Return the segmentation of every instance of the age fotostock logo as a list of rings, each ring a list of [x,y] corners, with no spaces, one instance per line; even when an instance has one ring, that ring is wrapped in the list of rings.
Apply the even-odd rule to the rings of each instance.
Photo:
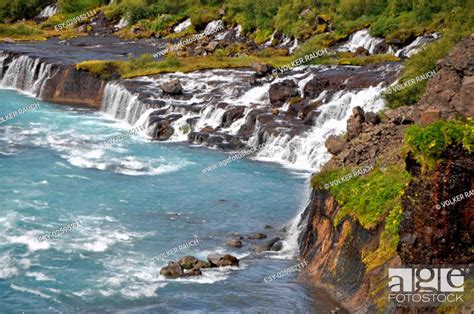
[[[388,284],[390,292],[388,297],[389,301],[395,301],[397,305],[410,306],[432,306],[438,304],[447,302],[452,303],[460,303],[464,302],[463,298],[465,277],[469,270],[468,268],[458,267],[436,267],[426,266],[424,267],[400,268],[389,268],[389,280]]]

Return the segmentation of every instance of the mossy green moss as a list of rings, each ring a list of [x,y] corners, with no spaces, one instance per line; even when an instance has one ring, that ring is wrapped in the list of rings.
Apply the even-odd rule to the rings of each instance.
[[[382,217],[399,205],[399,198],[403,191],[409,180],[409,174],[395,166],[387,168],[377,168],[365,175],[357,176],[353,176],[347,181],[331,185],[330,182],[339,179],[351,173],[351,170],[345,169],[338,169],[326,172],[313,176],[312,181],[313,187],[321,187],[326,186],[341,206],[341,208],[334,220],[336,225],[346,214],[352,216],[358,220],[364,228],[369,229],[375,227]]]
[[[425,127],[414,125],[407,129],[405,135],[405,142],[408,148],[414,155],[417,160],[425,167],[433,168],[436,164],[436,161],[441,158],[443,154],[450,145],[462,145],[464,149],[471,153],[474,151],[474,119],[470,118],[464,122],[460,121],[437,121]]]

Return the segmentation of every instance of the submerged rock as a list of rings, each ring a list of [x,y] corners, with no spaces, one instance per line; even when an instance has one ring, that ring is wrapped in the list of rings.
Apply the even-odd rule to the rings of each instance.
[[[213,265],[217,266],[218,267],[235,266],[239,266],[239,260],[235,257],[231,255],[227,254],[223,255],[224,254],[219,254],[215,253],[217,254],[211,254],[207,256],[208,261]]]
[[[233,240],[229,240],[225,241],[225,245],[236,248],[241,248],[243,245],[241,241],[236,239],[231,239]]]
[[[268,236],[262,233],[256,233],[254,234],[253,234],[247,237],[249,239],[263,239],[267,237]]]

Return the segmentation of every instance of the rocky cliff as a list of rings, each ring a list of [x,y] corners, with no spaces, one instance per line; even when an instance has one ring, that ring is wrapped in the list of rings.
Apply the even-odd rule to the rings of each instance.
[[[472,96],[474,63],[474,37],[470,37],[457,45],[446,59],[438,62],[436,76],[431,79],[421,100],[416,106],[389,110],[377,115],[365,113],[359,108],[355,108],[348,122],[346,136],[330,137],[325,145],[334,156],[313,179],[313,190],[309,204],[302,216],[299,241],[301,258],[309,264],[302,276],[302,280],[327,289],[351,312],[411,312],[411,309],[397,309],[387,301],[388,267],[415,264],[441,265],[446,264],[466,265],[474,262],[473,242],[474,238],[474,198],[466,196],[450,206],[441,207],[458,195],[471,191],[474,187],[474,155],[459,143],[448,145],[439,155],[434,167],[427,167],[414,157],[408,146],[404,144],[404,134],[407,127],[412,124],[426,125],[440,118],[448,119],[457,118],[465,119],[473,116],[474,104]],[[337,194],[337,190],[317,183],[334,169],[351,169],[369,164],[381,169],[396,166],[399,172],[407,172],[410,178],[396,201],[401,213],[394,210],[382,212],[374,224],[363,226],[364,216],[359,213],[347,211],[347,204],[358,197],[356,186],[352,190],[354,194],[343,197]],[[471,122],[467,141],[472,144],[474,133]],[[352,185],[357,178],[343,184]],[[388,230],[396,231],[390,238]],[[433,308],[424,312],[434,312]]]

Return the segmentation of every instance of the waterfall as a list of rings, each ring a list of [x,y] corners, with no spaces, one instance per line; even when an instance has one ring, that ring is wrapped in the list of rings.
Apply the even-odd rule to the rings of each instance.
[[[42,88],[46,80],[50,77],[52,65],[51,64],[47,64],[36,58],[31,58],[27,56],[21,56],[13,59],[13,60],[8,66],[8,68],[3,75],[0,75],[1,78],[0,85],[5,88],[11,88],[21,90],[36,97],[42,98],[41,97]],[[0,57],[2,68],[6,56]],[[0,67],[0,72],[2,71]]]
[[[134,95],[127,90],[118,83],[108,83],[105,88],[102,102],[101,110],[114,118],[125,121],[132,125],[139,120],[141,115],[147,111],[145,105],[138,100],[138,95]]]
[[[56,14],[58,10],[58,7],[54,4],[50,5],[49,5],[42,10],[38,16],[40,18],[48,18]]]
[[[315,122],[315,126],[308,131],[292,137],[285,133],[280,134],[276,136],[270,135],[265,137],[266,146],[256,154],[256,159],[264,161],[268,161],[280,163],[290,168],[301,170],[306,170],[317,171],[331,158],[324,144],[326,140],[330,135],[343,133],[346,129],[346,122],[352,114],[352,108],[360,106],[366,111],[371,111],[375,112],[383,109],[384,103],[380,96],[383,87],[379,86],[355,91],[340,91],[334,94],[326,104],[322,105],[319,109],[320,113]],[[254,146],[258,145],[258,130],[255,130],[255,135],[249,140]]]
[[[173,28],[173,32],[178,33],[185,30],[187,28],[192,25],[190,17],[184,21],[180,23],[176,26]]]
[[[375,38],[370,35],[368,29],[364,29],[359,31],[358,31],[351,35],[348,42],[337,49],[337,51],[345,51],[356,52],[357,48],[362,47],[368,50],[370,54],[374,54],[376,46],[383,42],[383,38]]]
[[[124,17],[123,16],[120,20],[114,27],[119,30],[127,26],[128,26],[128,22],[126,18]]]
[[[403,57],[408,58],[417,53],[423,48],[425,44],[432,41],[437,40],[441,36],[437,33],[427,35],[419,36],[411,43],[407,46],[395,52],[395,56],[402,58]]]

